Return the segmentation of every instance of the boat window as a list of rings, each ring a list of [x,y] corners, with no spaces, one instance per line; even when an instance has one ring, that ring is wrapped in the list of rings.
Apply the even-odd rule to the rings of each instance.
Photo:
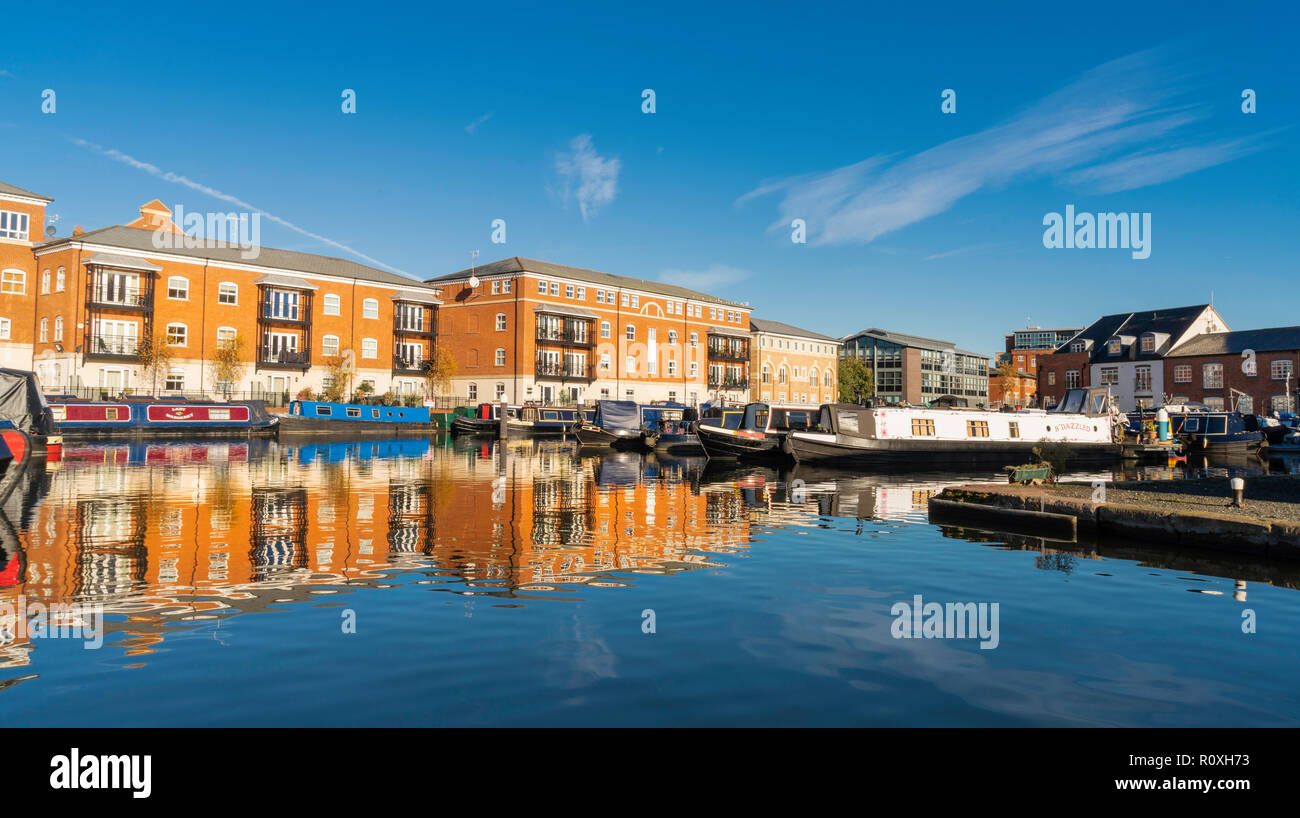
[[[350,407],[346,409],[346,413],[348,417],[360,417],[361,413],[360,408],[354,407]]]
[[[105,420],[118,420],[118,407],[107,407],[105,410]]]
[[[225,421],[230,420],[230,410],[227,408],[213,408],[209,410],[208,416],[208,420],[215,421]]]
[[[934,420],[930,418],[912,418],[912,436],[935,436],[935,431]]]
[[[1207,417],[1206,434],[1213,435],[1223,435],[1227,433],[1227,417],[1223,416]]]
[[[1019,438],[1018,422],[1009,422],[1009,438]]]
[[[545,420],[558,420],[559,416],[558,412],[552,411],[543,412],[542,419]]]
[[[1183,425],[1183,430],[1189,432],[1197,432],[1200,428],[1200,418],[1187,418]]]
[[[985,438],[989,437],[989,429],[987,421],[967,420],[967,436]]]
[[[839,431],[844,432],[856,433],[859,431],[858,416],[856,412],[846,412],[840,411],[837,417],[837,426]]]
[[[315,407],[317,416],[330,416],[332,413],[332,408],[328,406],[321,406],[319,405]]]

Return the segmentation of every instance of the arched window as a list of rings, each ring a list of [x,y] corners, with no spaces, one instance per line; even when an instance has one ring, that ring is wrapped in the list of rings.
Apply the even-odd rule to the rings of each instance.
[[[767,364],[763,364],[761,378],[762,383],[766,384],[771,382],[771,375],[770,368]]]
[[[372,338],[362,338],[362,358],[371,359],[376,359],[378,356],[377,351],[378,349],[377,340]]]
[[[50,292],[51,276],[51,271],[47,269],[42,272],[41,287],[41,294],[47,294]]]
[[[506,323],[507,319],[505,313],[497,313],[496,318],[496,331],[503,331],[507,329]]]
[[[59,342],[63,341],[64,321],[62,316],[56,316],[54,324],[54,341]]]
[[[324,335],[322,338],[322,354],[327,357],[334,357],[339,355],[339,337],[335,335]]]
[[[378,319],[379,304],[377,299],[368,298],[363,301],[363,318],[368,319]]]
[[[498,348],[495,352],[495,366],[505,366],[506,362],[506,350],[503,348]]]
[[[41,318],[40,325],[39,342],[48,342],[48,318]]]
[[[233,282],[220,282],[218,290],[218,303],[224,305],[238,305],[238,285]]]
[[[66,282],[66,271],[65,267],[60,266],[57,270],[56,276],[55,289],[56,292],[62,292],[65,290]]]
[[[669,344],[675,345],[677,342],[677,332],[674,330],[670,330],[668,334],[668,340]]]
[[[189,283],[188,279],[178,276],[173,276],[168,278],[167,289],[167,298],[170,300],[188,300],[189,290]]]
[[[336,316],[340,315],[341,307],[341,300],[339,295],[335,294],[324,294],[322,304],[322,311],[324,315],[332,316]]]
[[[635,326],[629,323],[626,327],[626,340],[630,341],[635,340],[636,334]]]
[[[785,366],[783,366],[778,369],[778,384],[785,384],[787,381],[787,371]]]
[[[815,388],[819,382],[819,376],[815,367],[811,371],[809,381],[810,379],[810,385]]]

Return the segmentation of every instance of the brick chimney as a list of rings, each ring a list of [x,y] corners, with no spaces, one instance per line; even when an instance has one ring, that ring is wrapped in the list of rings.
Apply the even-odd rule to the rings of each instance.
[[[155,199],[139,207],[140,217],[125,226],[152,231],[161,230],[179,234],[183,232],[181,228],[174,224],[172,220],[172,212],[160,200]]]

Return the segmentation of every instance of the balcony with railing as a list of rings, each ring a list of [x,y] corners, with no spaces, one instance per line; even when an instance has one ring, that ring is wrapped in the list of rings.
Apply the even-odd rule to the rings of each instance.
[[[140,349],[140,342],[137,336],[131,335],[105,334],[95,334],[88,336],[86,357],[90,358],[111,359],[137,359]]]
[[[595,380],[594,369],[594,364],[584,362],[542,359],[537,359],[535,370],[536,377],[543,378],[566,380],[580,380],[591,381]]]
[[[397,355],[394,360],[392,371],[395,374],[420,375],[427,375],[432,365],[432,361],[426,358]]]
[[[421,315],[403,314],[399,312],[394,316],[393,331],[394,335],[432,336],[435,334],[434,323],[431,318]]]
[[[718,375],[710,373],[708,380],[708,387],[711,389],[748,389],[750,385],[748,376],[722,375]]]
[[[728,343],[709,340],[707,353],[708,358],[716,360],[741,361],[748,361],[750,356],[748,342],[736,342]]]
[[[309,369],[311,364],[309,351],[263,346],[258,348],[258,358],[257,363],[258,367],[293,369]]]
[[[537,326],[536,340],[541,343],[553,343],[582,346],[595,346],[595,334],[590,331],[590,327],[584,324],[575,324],[560,328],[541,325]]]
[[[95,288],[91,290],[90,305],[94,307],[117,309],[138,310],[152,310],[152,293],[133,289],[123,291],[119,290],[115,291],[101,288]]]

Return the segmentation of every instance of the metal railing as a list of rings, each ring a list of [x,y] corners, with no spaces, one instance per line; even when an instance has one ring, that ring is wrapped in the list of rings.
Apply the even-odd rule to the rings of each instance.
[[[91,303],[97,306],[147,308],[151,306],[151,294],[137,291],[128,291],[124,293],[111,293],[96,290],[92,291]]]
[[[716,378],[711,375],[708,379],[708,384],[709,388],[741,389],[748,389],[750,384],[749,380],[746,376],[741,378],[729,377]]]
[[[428,359],[417,359],[398,357],[394,360],[392,369],[394,373],[426,374],[432,366],[432,361]]]
[[[266,347],[259,348],[258,363],[263,364],[280,364],[309,366],[309,355],[306,351],[292,350],[282,348],[278,349]]]
[[[88,343],[88,354],[95,355],[107,355],[127,357],[134,357],[139,354],[140,344],[139,340],[136,336],[111,334],[99,334],[90,336]]]
[[[582,365],[574,364],[564,361],[537,360],[536,364],[535,373],[538,377],[564,378],[594,380],[594,365],[589,363]]]
[[[739,347],[717,346],[710,343],[707,353],[708,357],[716,359],[741,361],[750,359],[748,348]]]
[[[536,341],[564,343],[580,345],[594,345],[592,333],[585,331],[576,331],[572,329],[553,329],[542,327],[537,327]]]

